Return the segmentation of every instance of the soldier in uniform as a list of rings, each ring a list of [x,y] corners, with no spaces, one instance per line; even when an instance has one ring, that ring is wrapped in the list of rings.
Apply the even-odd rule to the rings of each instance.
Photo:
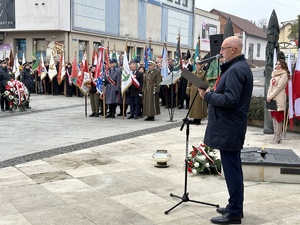
[[[90,93],[90,100],[92,112],[93,113],[88,116],[90,117],[99,117],[99,112],[100,94],[97,90],[95,85],[92,81],[91,86]],[[95,72],[96,67],[97,66],[93,65],[90,72],[91,80],[93,80]]]
[[[115,118],[116,108],[119,101],[118,99],[118,95],[121,89],[120,87],[121,83],[121,70],[115,66],[117,62],[114,58],[109,61],[109,68],[108,73],[104,78],[104,83],[106,87],[105,93],[105,97],[106,105],[107,103],[109,109],[109,113],[104,117],[106,118]]]
[[[4,98],[2,94],[4,93],[6,85],[7,85],[7,81],[11,80],[12,79],[12,75],[11,72],[8,71],[7,67],[7,63],[5,60],[1,62],[0,75],[0,95],[1,107],[1,111],[9,110],[9,106],[8,101]],[[5,103],[5,108],[4,106]]]
[[[143,83],[143,112],[144,116],[147,116],[146,121],[154,121],[154,119],[155,115],[159,115],[160,113],[159,98],[160,84],[162,80],[160,71],[156,69],[155,68],[155,64],[152,60],[148,62],[149,69],[150,70],[146,71]]]
[[[199,96],[198,92],[198,88],[190,82],[188,82],[186,92],[187,96],[190,98],[191,104],[196,94],[195,102],[194,100],[193,105],[190,105],[189,119],[190,118],[194,118],[192,122],[192,124],[199,125],[201,124],[201,120],[207,117],[207,103]],[[208,82],[206,78],[206,71],[203,70],[204,64],[201,65],[198,61],[196,64],[196,70],[192,72],[199,78],[203,80],[204,82],[208,84]]]
[[[34,78],[32,73],[30,69],[30,65],[29,63],[25,63],[23,66],[23,69],[20,75],[20,80],[23,84],[24,83],[28,90],[29,94],[29,99],[30,97],[30,93],[33,93],[34,91]],[[29,102],[28,105],[25,107],[28,109],[30,109]]]

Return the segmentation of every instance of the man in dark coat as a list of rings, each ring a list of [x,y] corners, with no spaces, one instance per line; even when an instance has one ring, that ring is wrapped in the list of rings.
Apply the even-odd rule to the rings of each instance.
[[[104,79],[105,87],[105,101],[109,108],[109,114],[104,118],[115,118],[116,109],[118,101],[118,95],[121,89],[120,84],[121,86],[121,70],[115,66],[117,62],[114,58],[109,61],[109,66],[110,68]]]
[[[186,109],[190,108],[189,107],[189,98],[186,94],[187,83],[187,79],[186,79],[183,77],[181,77],[179,82],[178,93],[178,100],[179,105],[178,109],[182,109],[184,106],[184,101],[186,101]],[[183,70],[189,70],[191,73],[193,70],[193,66],[190,64],[188,59],[186,55],[183,59]]]
[[[66,74],[65,78],[66,90],[66,97],[72,97],[72,82],[71,84],[70,78],[72,71],[72,64],[69,62],[67,62],[66,65]]]
[[[6,85],[7,85],[7,81],[11,80],[12,79],[12,75],[11,72],[8,71],[7,67],[7,63],[4,59],[1,63],[0,72],[0,95],[1,107],[1,111],[4,111],[9,109],[8,101],[4,98],[2,94],[4,93]],[[4,106],[5,103],[5,108]]]
[[[220,53],[222,55],[221,76],[218,83],[216,84],[215,91],[211,92],[208,87],[207,91],[199,89],[199,94],[209,105],[209,113],[207,126],[204,139],[204,143],[210,147],[220,150],[221,159],[229,196],[228,205],[224,208],[217,208],[217,212],[223,215],[211,219],[211,223],[222,224],[232,223],[239,224],[243,215],[243,209],[244,191],[242,167],[240,154],[244,143],[247,126],[247,116],[249,109],[253,86],[253,75],[245,58],[241,53],[243,48],[241,40],[237,36],[232,36],[227,38],[223,41]]]
[[[138,119],[140,116],[141,111],[140,106],[140,96],[142,96],[143,75],[143,73],[138,72],[137,69],[137,63],[135,62],[131,62],[130,66],[133,76],[137,82],[133,81],[130,87],[129,88],[130,109],[130,116],[127,118],[129,119],[133,119],[131,118]],[[138,85],[137,83],[138,81]]]
[[[29,99],[30,97],[30,93],[33,93],[34,91],[34,80],[33,75],[30,69],[30,65],[29,63],[25,63],[23,66],[23,69],[21,73],[20,74],[20,81],[25,84],[25,85],[28,90],[29,94]],[[25,107],[28,109],[30,109],[29,102],[28,105]]]

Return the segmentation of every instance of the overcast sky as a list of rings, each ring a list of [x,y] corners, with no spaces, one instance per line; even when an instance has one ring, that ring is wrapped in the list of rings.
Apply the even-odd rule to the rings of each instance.
[[[252,0],[248,1],[244,0],[195,0],[196,3],[196,7],[206,11],[209,11],[214,8],[219,10],[248,20],[257,21],[263,18],[269,19],[274,8],[278,18],[279,24],[284,21],[292,20],[297,19],[297,17],[300,13],[300,0]]]

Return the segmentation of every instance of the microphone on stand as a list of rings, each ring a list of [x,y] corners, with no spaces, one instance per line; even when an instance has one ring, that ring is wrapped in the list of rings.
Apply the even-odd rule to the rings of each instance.
[[[207,62],[210,61],[214,60],[215,59],[219,59],[223,56],[220,54],[218,54],[214,56],[203,60],[196,62],[202,64]]]

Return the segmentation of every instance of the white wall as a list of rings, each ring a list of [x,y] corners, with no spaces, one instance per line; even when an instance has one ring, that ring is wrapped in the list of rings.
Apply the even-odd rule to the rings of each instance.
[[[189,29],[189,23],[192,22],[190,19],[189,15],[177,11],[171,10],[169,8],[168,19],[168,42],[177,42],[178,34],[179,29],[180,31],[180,41],[181,45],[188,45]]]
[[[246,36],[246,46],[245,46],[242,48],[246,51],[243,51],[246,58],[248,59],[249,49],[249,45],[251,42],[254,46],[253,57],[254,60],[265,60],[266,55],[265,57],[266,50],[267,40],[264,40],[260,38],[258,38],[254,36]],[[257,57],[257,46],[258,42],[260,45],[260,55],[261,56]]]
[[[199,34],[200,34],[200,50],[203,51],[209,52],[210,50],[210,46],[209,35],[215,34],[219,34],[220,32],[220,21],[214,18],[212,18],[197,14],[195,14],[195,23],[193,45],[193,47],[194,49],[197,43]]]
[[[20,31],[25,30],[70,30],[70,1],[54,0],[16,0],[15,3],[16,27],[16,30]],[[41,4],[44,3],[44,5]]]

